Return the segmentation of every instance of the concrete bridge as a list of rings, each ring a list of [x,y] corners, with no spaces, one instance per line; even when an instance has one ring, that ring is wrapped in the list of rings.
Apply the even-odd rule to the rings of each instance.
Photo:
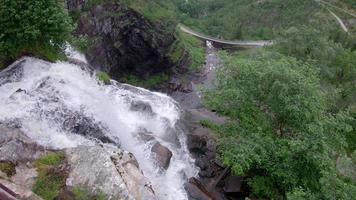
[[[181,30],[186,33],[196,37],[200,39],[210,41],[219,46],[233,46],[245,48],[250,48],[261,47],[272,44],[272,41],[241,41],[237,40],[235,41],[229,40],[225,40],[211,37],[203,35],[203,34],[197,32],[182,24],[180,24],[178,25]]]

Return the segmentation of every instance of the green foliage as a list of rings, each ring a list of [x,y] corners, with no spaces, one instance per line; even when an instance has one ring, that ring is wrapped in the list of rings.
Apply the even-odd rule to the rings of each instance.
[[[73,36],[72,36],[70,40],[70,43],[74,48],[83,53],[87,52],[92,43],[94,43],[95,40],[94,39],[90,39],[87,35],[81,35],[77,37]]]
[[[205,59],[205,53],[203,48],[202,47],[202,42],[198,39],[183,32],[177,29],[176,32],[176,39],[175,43],[172,44],[168,53],[169,56],[174,63],[176,63],[183,59],[187,55],[190,59],[190,69],[193,70],[198,70],[203,66]]]
[[[36,161],[36,167],[38,172],[38,176],[36,181],[33,187],[33,192],[41,197],[45,200],[52,200],[58,195],[60,190],[65,183],[66,177],[66,173],[59,170],[52,170],[57,167],[62,163],[65,158],[63,152],[51,152]]]
[[[208,35],[220,37],[227,39],[272,39],[276,36],[283,30],[288,28],[293,25],[310,25],[317,15],[322,15],[326,20],[328,24],[334,24],[329,13],[320,6],[316,1],[304,0],[266,0],[262,1],[258,0],[197,0],[193,1],[177,0],[176,2],[178,8],[180,21],[186,25]],[[322,24],[315,24],[315,27],[319,27]]]
[[[98,71],[96,74],[97,78],[102,82],[105,84],[110,84],[110,77],[107,73],[102,71]]]
[[[221,160],[230,167],[235,174],[253,174],[249,181],[253,196],[258,198],[275,199],[296,199],[349,198],[354,187],[337,176],[333,177],[339,184],[333,185],[329,176],[337,173],[334,165],[336,152],[343,153],[347,145],[345,135],[352,130],[348,122],[350,118],[348,113],[340,112],[335,115],[328,114],[328,100],[320,85],[318,70],[314,65],[275,53],[261,51],[249,56],[244,55],[237,57],[232,57],[224,53],[220,55],[224,60],[224,68],[219,72],[215,90],[205,92],[204,99],[207,106],[221,114],[228,116],[231,120],[226,124],[219,126],[204,122],[205,126],[211,127],[218,136],[218,154]]]
[[[30,54],[51,60],[58,59],[58,53],[63,47],[65,41],[69,38],[71,30],[71,21],[67,12],[60,1],[54,0],[22,0],[18,1],[6,0],[0,0],[0,54],[8,58],[12,58],[13,59],[24,54]]]
[[[8,177],[10,177],[16,174],[16,164],[12,162],[6,161],[1,161],[0,164],[0,171],[4,172]]]
[[[153,88],[159,86],[159,85],[168,81],[169,77],[167,74],[161,73],[160,74],[156,74],[152,75],[145,79],[143,79],[137,76],[131,74],[127,74],[120,78],[120,81],[133,85],[140,87],[149,88]]]
[[[105,194],[101,193],[100,193],[96,195],[91,194],[91,192],[84,188],[79,186],[75,186],[72,191],[74,195],[74,200],[105,200],[107,199]]]
[[[60,164],[60,163],[64,158],[64,153],[62,152],[52,152],[38,159],[37,162],[38,165],[56,165]]]

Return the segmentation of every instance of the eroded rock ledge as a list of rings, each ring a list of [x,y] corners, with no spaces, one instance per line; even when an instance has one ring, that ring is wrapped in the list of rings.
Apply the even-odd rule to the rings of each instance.
[[[58,195],[58,199],[64,199],[69,200],[72,198],[71,193],[72,189],[77,186],[88,189],[89,192],[94,194],[103,193],[107,199],[142,200],[157,200],[155,193],[149,181],[143,174],[139,167],[138,163],[134,156],[128,152],[114,147],[98,145],[94,146],[82,146],[62,150],[65,159],[56,167],[49,169],[55,173],[59,172],[67,178]],[[25,135],[21,128],[11,123],[0,123],[0,163],[7,163],[12,169],[6,169],[4,173],[0,168],[0,197],[26,199],[41,200],[41,198],[32,192],[35,183],[38,178],[36,160],[51,152],[59,152],[53,150],[47,149],[37,144]]]

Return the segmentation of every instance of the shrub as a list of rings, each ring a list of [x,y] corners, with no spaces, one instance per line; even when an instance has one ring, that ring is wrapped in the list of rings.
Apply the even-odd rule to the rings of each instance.
[[[30,54],[51,60],[58,59],[58,53],[63,48],[65,41],[69,38],[71,30],[71,20],[66,10],[64,9],[62,1],[54,0],[19,0],[15,1],[11,0],[0,0],[0,55],[13,59],[24,54]]]
[[[110,84],[110,77],[106,72],[100,71],[96,73],[96,75],[99,80],[105,84]]]

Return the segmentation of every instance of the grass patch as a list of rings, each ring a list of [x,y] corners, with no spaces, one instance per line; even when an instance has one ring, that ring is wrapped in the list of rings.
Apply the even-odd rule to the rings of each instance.
[[[8,161],[4,161],[0,162],[0,171],[4,172],[8,177],[10,177],[16,174],[16,164],[12,162]]]
[[[189,57],[191,62],[190,66],[190,70],[194,71],[198,70],[203,66],[205,59],[205,53],[203,48],[202,47],[202,42],[198,39],[194,37],[184,33],[181,31],[177,29],[176,32],[176,38],[177,40],[171,46],[169,50],[168,55],[171,59],[172,61],[176,63],[180,61],[187,53]]]
[[[102,82],[107,85],[110,84],[110,77],[107,73],[102,71],[98,71],[96,74],[97,78]]]
[[[158,74],[152,75],[146,79],[143,79],[137,76],[131,74],[127,74],[123,76],[120,80],[128,84],[129,84],[140,87],[146,88],[150,88],[158,86],[160,84],[164,83],[168,81],[169,77],[168,75],[164,73],[162,73]]]
[[[65,159],[63,152],[51,152],[37,160],[35,164],[38,172],[38,176],[35,184],[33,188],[33,192],[41,197],[45,200],[51,200],[55,198],[59,193],[61,188],[65,185],[65,181],[67,176],[66,172],[56,169]]]
[[[77,200],[105,200],[107,199],[105,194],[101,192],[97,194],[93,195],[92,195],[90,191],[84,188],[79,186],[75,186],[72,191],[74,195],[74,199]]]

